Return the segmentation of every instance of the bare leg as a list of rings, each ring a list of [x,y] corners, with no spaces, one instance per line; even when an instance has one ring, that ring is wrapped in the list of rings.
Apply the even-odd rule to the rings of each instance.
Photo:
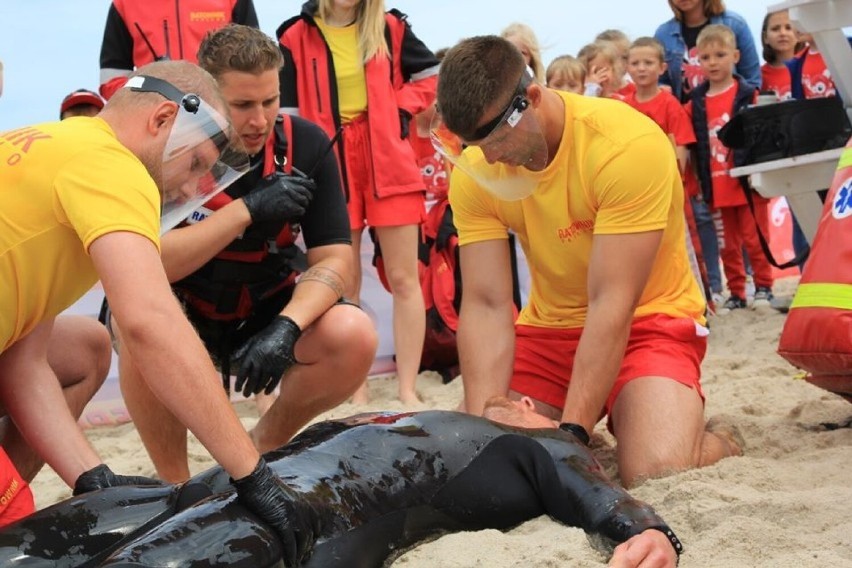
[[[187,429],[160,401],[148,387],[129,352],[121,342],[119,350],[119,372],[122,394],[129,413],[160,478],[168,482],[176,483],[188,479],[190,475],[187,454]],[[114,324],[113,328],[117,333],[118,329]]]
[[[263,393],[259,393],[254,396],[255,405],[258,412],[258,416],[261,417],[266,413],[275,401],[278,395],[273,393],[268,395]]]
[[[56,319],[48,340],[47,357],[48,363],[56,375],[62,388],[62,393],[73,417],[78,420],[85,407],[103,383],[109,371],[112,350],[109,335],[104,326],[94,319],[81,316],[61,316]],[[31,481],[44,465],[44,461],[38,456],[24,440],[19,431],[10,420],[6,419],[2,439],[4,448],[20,473],[25,480]]]
[[[353,259],[353,287],[351,291],[347,293],[347,297],[360,304],[360,293],[362,282],[362,271],[360,249],[361,251],[361,239],[363,234],[363,230],[354,230],[351,232]],[[369,395],[366,374],[364,379],[352,396],[352,403],[358,405],[366,405],[369,401]]]
[[[703,416],[703,404],[697,392],[671,379],[660,377],[644,377],[630,382],[621,390],[612,410],[617,448],[617,458],[621,480],[625,487],[629,487],[646,478],[659,476],[687,469],[710,465],[725,457],[741,455],[742,449],[734,428],[723,429],[713,424],[706,429]],[[667,412],[659,412],[662,407]]]
[[[319,414],[336,406],[347,400],[364,381],[374,358],[378,341],[374,326],[368,315],[354,306],[335,305],[306,330],[296,345],[296,359],[303,363],[292,368],[281,381],[279,397],[250,433],[255,444],[262,453],[277,448],[290,440],[302,427]]]
[[[393,296],[393,331],[396,360],[397,375],[399,382],[399,398],[403,403],[412,404],[420,402],[415,387],[421,359],[425,332],[425,307],[419,279],[417,254],[418,246],[418,225],[406,225],[393,227],[377,227],[376,231],[381,245],[387,279]]]

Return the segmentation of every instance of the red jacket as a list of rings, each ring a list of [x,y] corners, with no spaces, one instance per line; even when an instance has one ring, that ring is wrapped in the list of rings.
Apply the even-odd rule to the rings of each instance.
[[[400,109],[412,116],[427,108],[434,101],[439,63],[431,51],[414,35],[403,14],[394,9],[385,15],[386,27],[385,34],[391,57],[375,57],[365,64],[372,165],[377,197],[424,191],[424,186],[413,149],[406,138],[401,137]],[[295,112],[321,126],[331,138],[341,126],[337,98],[337,84],[331,52],[313,17],[317,10],[317,3],[313,0],[303,5],[301,14],[283,23],[276,32],[286,61],[281,73],[281,105],[287,112]],[[346,188],[344,157],[339,143],[336,148]]]
[[[201,42],[209,31],[218,29],[231,22],[243,24],[258,28],[258,22],[252,0],[126,0],[114,0],[108,13],[100,55],[101,79],[100,93],[107,99],[126,82],[126,78],[134,69],[159,59],[185,60],[197,62],[197,52]]]

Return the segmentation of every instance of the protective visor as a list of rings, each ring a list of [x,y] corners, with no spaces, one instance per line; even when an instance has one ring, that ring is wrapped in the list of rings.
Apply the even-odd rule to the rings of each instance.
[[[430,135],[433,145],[456,169],[461,171],[479,185],[501,200],[511,201],[525,198],[532,194],[538,184],[538,177],[533,173],[543,170],[547,164],[547,145],[535,114],[529,110],[530,102],[526,95],[527,88],[533,79],[525,69],[507,106],[491,120],[465,135],[454,134],[445,124],[440,109],[436,111],[430,130]]]
[[[129,79],[125,86],[133,91],[157,93],[178,104],[178,112],[164,150],[162,169],[162,180],[161,235],[173,228],[206,202],[227,187],[247,171],[249,167],[248,155],[230,146],[229,121],[196,94],[186,94],[164,80],[147,76],[137,76]]]

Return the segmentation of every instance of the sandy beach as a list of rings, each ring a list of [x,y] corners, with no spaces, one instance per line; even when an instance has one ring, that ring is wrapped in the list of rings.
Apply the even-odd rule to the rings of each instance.
[[[710,320],[711,333],[708,354],[703,366],[707,416],[725,414],[740,427],[747,444],[744,457],[726,459],[716,465],[645,482],[632,493],[654,506],[674,529],[686,547],[681,567],[787,567],[804,568],[852,566],[852,534],[848,522],[852,490],[852,429],[827,430],[821,423],[837,423],[852,415],[852,405],[797,378],[798,372],[775,353],[785,316],[776,312],[762,313],[742,310]],[[393,564],[398,568],[556,566],[588,567],[605,566],[606,559],[590,547],[582,530],[563,526],[547,518],[536,519],[505,533],[490,531],[448,535],[408,552]],[[153,475],[154,471],[132,424],[88,429],[87,434],[108,465],[119,473]],[[423,373],[418,384],[426,408],[453,409],[461,397],[461,380],[444,385],[436,373]],[[401,410],[392,376],[370,381],[372,401],[368,408],[345,404],[321,418],[345,416],[372,409]],[[39,508],[71,495],[69,490],[48,467],[32,483]],[[610,472],[614,474],[612,441],[601,422],[596,429],[600,443],[594,452]],[[190,450],[192,473],[201,471],[214,463],[204,449],[192,438]],[[252,401],[235,405],[246,427],[251,427],[258,418]],[[795,288],[795,277],[777,282],[776,294],[791,294]]]

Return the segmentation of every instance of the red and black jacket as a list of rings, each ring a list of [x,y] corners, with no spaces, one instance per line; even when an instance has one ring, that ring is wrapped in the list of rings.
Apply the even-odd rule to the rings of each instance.
[[[400,109],[414,116],[432,104],[435,95],[439,62],[431,51],[413,34],[404,14],[393,9],[385,15],[385,37],[391,57],[374,57],[365,64],[372,167],[377,197],[424,191],[424,187],[414,152],[408,140],[401,137]],[[301,14],[283,23],[277,31],[285,63],[281,73],[281,106],[287,112],[296,113],[320,125],[330,137],[341,127],[336,78],[331,51],[314,19],[319,5],[315,0],[303,4]],[[342,165],[343,152],[338,144],[338,159]],[[345,166],[341,165],[345,183]]]
[[[100,56],[100,93],[107,99],[126,82],[126,78],[134,69],[156,60],[165,59],[197,61],[197,50],[208,32],[218,29],[231,22],[258,28],[258,21],[252,0],[148,0],[144,2],[133,0],[114,0],[109,10],[105,27]]]

